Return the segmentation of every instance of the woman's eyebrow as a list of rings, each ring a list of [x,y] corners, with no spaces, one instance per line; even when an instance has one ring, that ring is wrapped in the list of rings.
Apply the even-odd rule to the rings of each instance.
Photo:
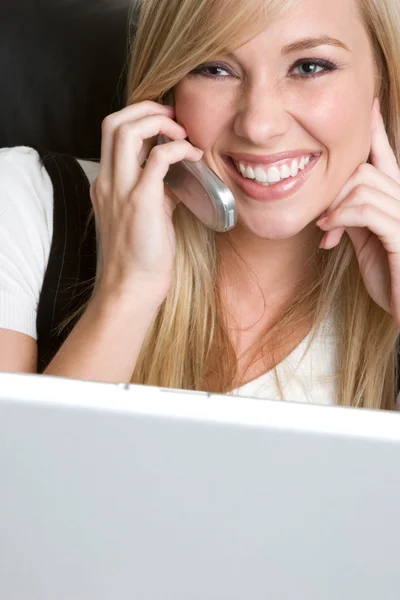
[[[287,45],[282,48],[282,55],[287,55],[292,53],[301,51],[317,47],[323,45],[328,45],[333,46],[340,47],[350,52],[350,50],[344,43],[337,39],[327,36],[322,36],[313,38],[308,37]]]

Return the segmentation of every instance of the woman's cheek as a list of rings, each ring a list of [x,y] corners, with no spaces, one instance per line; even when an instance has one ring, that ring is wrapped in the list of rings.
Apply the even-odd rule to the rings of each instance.
[[[212,147],[225,129],[227,120],[227,105],[222,103],[215,92],[200,91],[196,85],[196,90],[191,91],[180,89],[175,92],[175,100],[176,120],[187,130],[190,141],[196,146],[204,150]]]
[[[349,142],[353,149],[356,147],[361,148],[370,143],[370,132],[371,110],[373,98],[369,99],[368,95],[364,93],[360,94],[360,89],[356,89],[349,85],[342,85],[338,89],[322,93],[309,104],[309,120],[315,124],[315,132],[320,131],[319,138],[328,149],[330,145],[348,147]],[[318,139],[317,132],[314,136]]]

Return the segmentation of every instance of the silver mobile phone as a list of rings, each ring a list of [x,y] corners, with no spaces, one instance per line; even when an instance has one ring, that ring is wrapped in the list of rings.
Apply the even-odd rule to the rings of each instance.
[[[182,161],[171,166],[164,181],[167,186],[190,211],[208,227],[218,232],[225,232],[236,226],[237,218],[236,201],[231,191],[219,177],[206,165],[204,161],[193,162]],[[171,141],[166,135],[159,135],[157,141],[160,145]]]

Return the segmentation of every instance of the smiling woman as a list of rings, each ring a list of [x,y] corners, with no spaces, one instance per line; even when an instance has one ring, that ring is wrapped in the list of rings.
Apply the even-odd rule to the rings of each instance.
[[[176,232],[183,251],[178,254],[177,269],[191,269],[183,263],[186,256],[208,257],[208,265],[218,263],[218,285],[216,297],[210,288],[204,295],[206,306],[190,305],[178,287],[174,296],[186,305],[191,324],[198,309],[199,330],[203,314],[208,314],[213,327],[205,327],[199,348],[212,347],[208,356],[213,390],[227,391],[250,381],[240,392],[277,395],[270,378],[261,375],[274,367],[284,398],[305,398],[351,405],[390,406],[394,396],[395,349],[399,319],[387,313],[389,302],[377,304],[366,291],[353,246],[347,235],[333,251],[318,251],[322,235],[314,223],[330,206],[357,169],[370,160],[374,98],[379,96],[392,147],[399,156],[400,74],[398,66],[400,21],[395,4],[381,1],[321,3],[317,0],[299,0],[286,2],[260,2],[196,3],[197,11],[191,22],[187,14],[194,9],[192,2],[183,2],[170,21],[177,27],[153,40],[153,53],[142,52],[148,15],[145,10],[135,52],[143,58],[139,69],[132,71],[131,103],[149,96],[159,100],[167,89],[173,91],[177,121],[185,127],[190,141],[204,151],[204,159],[231,188],[238,203],[239,225],[233,230],[201,245],[190,225],[191,218],[181,206],[176,209]],[[387,270],[387,259],[376,263],[372,281],[380,281]],[[157,338],[160,364],[165,351],[155,329],[148,339],[150,349]],[[158,28],[170,10],[161,5],[153,28]],[[193,279],[203,281],[206,277],[195,264]],[[143,380],[150,363],[142,353]],[[161,78],[145,77],[148,72],[164,73]],[[170,349],[176,353],[171,362],[177,365],[179,349]],[[174,51],[166,51],[175,38]],[[209,331],[216,332],[211,344]],[[200,353],[197,364],[203,365]]]
[[[100,173],[90,189],[100,246],[97,274],[92,300],[78,311],[81,318],[44,373],[110,381],[120,381],[253,396],[384,409],[394,408],[398,329],[400,325],[400,168],[400,10],[391,0],[338,0],[332,4],[314,0],[148,0],[140,4],[137,32],[133,42],[127,107],[104,120]],[[181,160],[196,161],[202,159],[229,187],[237,201],[238,225],[228,233],[215,233],[204,226],[162,183],[170,165]],[[155,140],[160,132],[173,141],[156,147]]]

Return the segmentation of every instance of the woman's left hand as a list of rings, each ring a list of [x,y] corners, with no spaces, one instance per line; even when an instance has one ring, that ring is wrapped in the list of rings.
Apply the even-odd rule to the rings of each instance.
[[[400,328],[400,169],[388,139],[378,101],[376,98],[372,113],[372,139],[370,159],[372,164],[364,163],[360,165],[344,187],[327,212],[328,216],[318,221],[317,225],[326,233],[321,242],[321,248],[332,249],[337,245],[346,231],[353,243],[363,280],[370,296],[379,306],[392,315],[396,323]]]

